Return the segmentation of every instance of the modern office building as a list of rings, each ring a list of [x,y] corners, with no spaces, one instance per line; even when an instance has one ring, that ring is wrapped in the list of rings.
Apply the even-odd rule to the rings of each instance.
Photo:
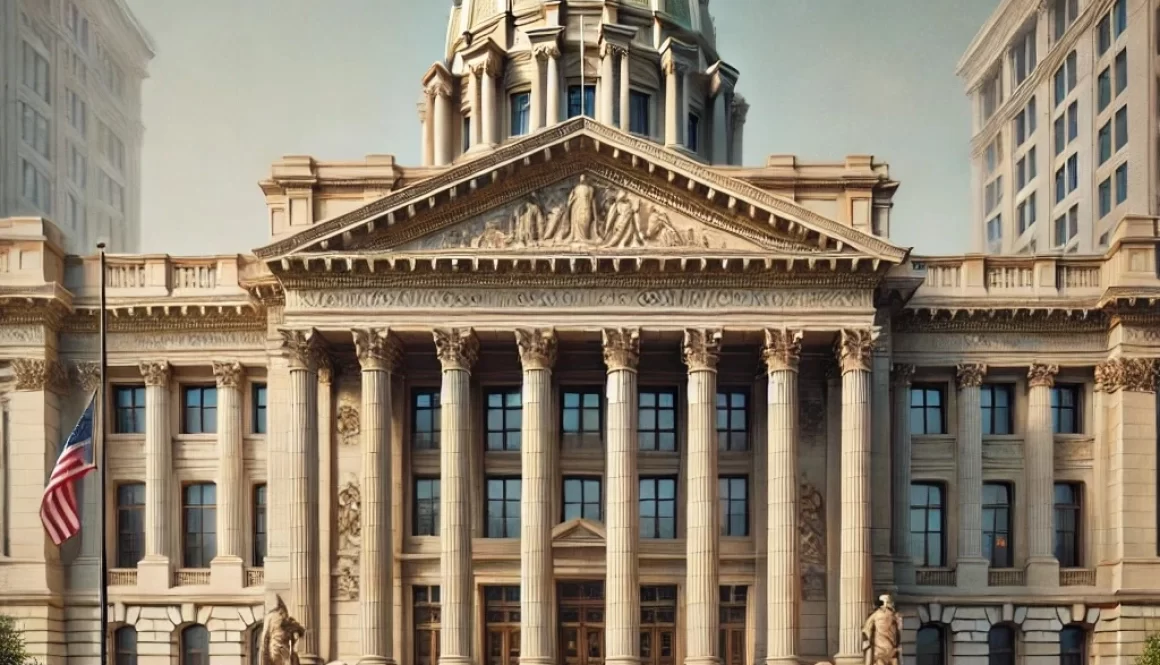
[[[298,647],[301,662],[427,665],[793,665],[823,661],[863,665],[861,629],[880,593],[893,593],[905,618],[901,641],[906,664],[1129,663],[1160,624],[1157,492],[1157,230],[1151,217],[1124,216],[1103,255],[918,257],[887,239],[896,181],[869,155],[814,165],[778,154],[751,168],[738,164],[745,105],[735,90],[736,72],[719,58],[705,0],[466,1],[454,5],[446,55],[423,76],[424,164],[405,167],[386,154],[341,163],[287,156],[263,179],[271,241],[251,254],[199,257],[119,255],[109,259],[108,483],[106,532],[97,528],[98,487],[84,483],[81,536],[58,550],[47,539],[37,513],[45,477],[67,432],[97,386],[98,258],[66,255],[55,226],[37,217],[0,221],[0,488],[0,610],[18,617],[36,657],[48,665],[90,664],[104,638],[121,664],[239,665],[254,662],[262,617],[278,593],[308,630]],[[108,547],[112,631],[99,635],[96,603],[101,543]]]
[[[1003,0],[963,56],[958,69],[972,102],[972,240],[975,251],[1006,254],[1105,253],[1117,224],[1127,215],[1155,215],[1157,208],[1159,106],[1157,102],[1160,47],[1157,3],[1153,0]]]
[[[0,217],[32,215],[51,219],[62,232],[66,252],[90,252],[102,239],[116,252],[136,252],[140,245],[142,115],[141,90],[154,49],[152,41],[123,0],[0,0]]]

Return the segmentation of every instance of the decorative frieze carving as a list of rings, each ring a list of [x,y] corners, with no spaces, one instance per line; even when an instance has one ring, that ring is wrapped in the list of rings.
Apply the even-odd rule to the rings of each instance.
[[[766,329],[764,333],[765,339],[762,356],[769,373],[786,370],[797,371],[800,363],[801,342],[803,337],[802,331],[797,331]]]
[[[821,492],[813,485],[807,481],[803,481],[800,486],[799,509],[800,571],[802,600],[823,602],[826,598],[826,553],[825,501]]]
[[[721,329],[685,329],[682,349],[682,354],[684,362],[690,371],[716,371],[717,365],[719,361],[722,333]]]
[[[139,363],[139,369],[145,381],[146,386],[168,386],[170,378],[170,366],[168,362],[163,360],[157,361],[143,361]]]
[[[244,380],[245,373],[243,365],[239,362],[235,361],[228,361],[224,362],[212,361],[212,370],[217,382],[218,387],[239,388]]]
[[[81,387],[86,394],[94,392],[100,385],[100,362],[79,362],[74,364],[73,369],[73,373],[76,381]]]
[[[23,344],[36,345],[41,345],[44,341],[44,326],[4,326],[0,328],[0,345],[19,345]]]
[[[478,339],[471,328],[434,329],[434,338],[437,355],[445,371],[454,369],[470,371],[478,359],[479,347]]]
[[[290,369],[301,369],[317,371],[320,362],[325,354],[324,343],[319,332],[315,330],[283,329],[278,331],[282,337],[282,352],[289,362]]]
[[[870,371],[873,346],[878,336],[878,329],[844,329],[840,330],[838,356],[842,372],[859,371]]]
[[[1028,371],[1029,387],[1047,386],[1048,388],[1053,387],[1056,376],[1059,370],[1059,366],[1055,365],[1041,364],[1037,363],[1030,366]]]
[[[640,331],[636,328],[623,328],[619,329],[602,329],[603,356],[606,367],[610,371],[626,369],[631,370],[636,370],[639,363],[639,345]]]
[[[959,364],[956,369],[956,374],[958,386],[962,388],[981,387],[987,372],[987,365],[983,364]]]
[[[554,329],[515,329],[515,335],[522,365],[524,369],[551,369],[556,362],[557,341]]]
[[[891,380],[893,385],[897,388],[907,389],[911,383],[916,370],[916,366],[909,364],[894,364],[891,373]]]
[[[396,370],[402,358],[402,345],[399,339],[387,329],[356,329],[352,331],[357,358],[362,369],[392,372]]]
[[[1055,460],[1057,464],[1061,463],[1073,466],[1077,463],[1090,462],[1094,461],[1093,441],[1089,439],[1067,439],[1056,441],[1053,447]]]
[[[1157,382],[1160,377],[1160,364],[1156,359],[1146,358],[1125,358],[1121,357],[1108,360],[1096,366],[1095,373],[1097,390],[1112,393],[1122,390],[1132,392],[1152,393],[1156,391]]]
[[[338,406],[336,417],[336,429],[341,441],[345,445],[357,445],[359,442],[359,436],[361,432],[360,415],[358,409],[354,405],[347,403],[343,403]]]
[[[66,370],[56,360],[51,360],[24,358],[18,358],[13,360],[11,365],[15,379],[15,391],[50,391],[65,395],[68,391],[68,378]]]
[[[170,352],[178,352],[186,350],[211,351],[219,350],[225,352],[236,353],[240,350],[261,350],[266,347],[265,331],[190,331],[186,332],[138,332],[110,333],[107,338],[107,348],[110,354],[140,352],[160,355]],[[81,333],[72,332],[61,335],[61,351],[72,353],[96,353],[98,349],[98,337],[96,333]]]
[[[337,551],[338,557],[338,572],[337,593],[339,600],[357,600],[359,593],[359,564],[361,548],[361,491],[356,479],[349,477],[339,490],[338,495],[337,529],[338,535]]]

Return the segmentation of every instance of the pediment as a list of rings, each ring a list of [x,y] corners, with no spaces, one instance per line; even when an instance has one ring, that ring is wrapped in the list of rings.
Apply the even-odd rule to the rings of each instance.
[[[553,546],[605,546],[606,534],[603,525],[581,518],[577,518],[554,526],[552,533],[552,540]]]

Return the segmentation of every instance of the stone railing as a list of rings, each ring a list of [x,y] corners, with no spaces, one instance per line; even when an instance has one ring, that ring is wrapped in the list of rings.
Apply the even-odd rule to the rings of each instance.
[[[187,586],[206,586],[210,585],[211,573],[210,569],[185,569],[176,571],[174,586],[180,587]]]
[[[1025,573],[1024,569],[1012,568],[1010,569],[990,569],[988,573],[988,586],[1025,586]]]
[[[245,587],[255,587],[264,586],[264,569],[260,568],[250,568],[246,570]]]
[[[1059,586],[1096,586],[1096,573],[1095,569],[1085,568],[1061,568],[1059,572]]]
[[[246,295],[239,282],[239,276],[251,259],[238,255],[202,257],[172,257],[168,255],[142,255],[138,256],[108,256],[106,260],[106,285],[109,298],[157,298],[191,296],[239,296]],[[66,287],[80,298],[94,298],[99,296],[100,278],[99,258],[95,257],[70,258],[69,270],[66,275]]]
[[[137,582],[137,569],[132,568],[128,569],[109,569],[107,572],[107,582],[108,586],[136,586]]]
[[[920,586],[956,586],[956,570],[947,568],[920,568],[916,570],[916,584]]]
[[[954,257],[913,257],[910,267],[913,274],[922,277],[923,283],[916,295],[916,301],[928,297],[1022,297],[1037,299],[1058,297],[1099,296],[1106,286],[1103,276],[1103,259],[1095,257],[958,256]]]

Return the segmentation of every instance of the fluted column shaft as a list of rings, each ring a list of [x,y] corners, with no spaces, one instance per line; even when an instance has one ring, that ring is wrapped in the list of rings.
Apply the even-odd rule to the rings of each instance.
[[[767,539],[766,664],[771,665],[796,665],[799,642],[798,605],[799,580],[798,527],[798,372],[801,332],[767,330],[763,355],[768,371],[767,404]]]
[[[639,329],[609,329],[603,331],[603,352],[607,373],[606,388],[607,410],[607,454],[606,577],[607,621],[606,640],[607,664],[632,665],[639,662],[640,607],[638,562],[639,522],[637,455],[639,450],[637,369],[639,361]]]
[[[166,361],[141,362],[140,369],[146,383],[145,454],[146,467],[145,482],[145,559],[165,559],[169,557],[170,535],[169,496],[172,490],[172,481],[170,410],[170,366]]]
[[[554,46],[547,51],[547,80],[546,126],[552,126],[560,121],[559,102],[560,104],[558,49]]]
[[[665,145],[670,146],[678,145],[680,141],[678,118],[679,110],[679,74],[680,68],[678,64],[670,60],[664,63],[665,83]]]
[[[471,329],[447,329],[434,332],[437,353],[442,366],[440,458],[441,463],[440,534],[441,569],[441,597],[440,664],[461,665],[470,663],[472,634],[473,584],[471,561],[471,488],[470,465],[471,431],[470,370],[478,356],[478,341]]]
[[[243,366],[236,362],[224,363],[214,362],[213,371],[217,380],[217,411],[218,467],[216,492],[217,496],[217,556],[240,560],[243,555],[244,494],[243,471],[244,454],[243,450],[241,385],[244,380]]]
[[[608,125],[613,125],[614,103],[616,92],[614,85],[614,66],[615,50],[610,44],[606,43],[602,45],[602,54],[601,64],[599,121]]]
[[[892,445],[893,493],[892,548],[896,561],[895,579],[899,585],[912,584],[914,580],[914,568],[909,549],[910,513],[910,499],[912,447],[910,427],[910,397],[911,379],[915,370],[914,365],[895,365],[892,374],[893,391],[892,408]]]
[[[435,97],[430,94],[426,94],[425,98],[426,102],[426,106],[423,113],[422,128],[422,165],[429,166],[434,164],[435,156],[434,134],[435,120]]]
[[[530,110],[529,131],[534,132],[540,129],[543,125],[544,95],[543,74],[539,52],[533,52],[532,62],[533,66],[530,99]]]
[[[719,662],[718,646],[719,618],[719,512],[716,428],[717,367],[721,334],[720,330],[686,330],[682,355],[688,368],[688,462],[686,552],[686,665],[700,665]]]
[[[496,90],[495,72],[493,64],[489,63],[483,67],[481,78],[482,88],[482,140],[485,145],[494,145],[496,141],[496,104],[495,100]]]
[[[966,588],[978,588],[987,584],[987,563],[982,554],[982,493],[983,473],[982,450],[982,420],[980,387],[986,372],[986,365],[958,365],[957,372],[959,389],[958,398],[957,468],[959,519],[957,577],[958,586]]]
[[[469,126],[469,139],[468,148],[473,148],[481,142],[481,120],[483,115],[480,100],[481,84],[480,79],[483,73],[484,67],[478,64],[469,66],[469,88],[470,102],[468,106],[470,111]]]
[[[1051,393],[1058,367],[1049,365],[1032,365],[1029,371],[1029,389],[1025,452],[1025,466],[1027,492],[1028,550],[1027,585],[1057,586],[1059,565],[1054,556],[1054,437],[1051,404]]]
[[[630,73],[630,63],[629,50],[623,49],[619,52],[620,62],[620,129],[626,133],[630,131],[631,122],[630,103],[631,78]]]

